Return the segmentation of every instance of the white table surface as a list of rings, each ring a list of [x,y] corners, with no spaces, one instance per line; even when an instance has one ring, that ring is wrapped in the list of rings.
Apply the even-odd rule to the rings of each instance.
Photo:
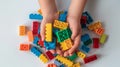
[[[26,38],[28,37],[19,37],[18,34],[18,26],[22,24],[31,24],[30,20],[28,19],[28,15],[33,12],[37,11],[39,9],[39,5],[37,0],[0,0],[0,46],[0,67],[45,67],[46,65],[41,62],[40,61],[39,59],[29,52],[21,52],[18,50],[19,46],[19,43],[23,43],[27,41]],[[109,36],[109,37],[108,41],[105,43],[104,47],[96,51],[96,53],[101,55],[101,57],[97,60],[88,64],[81,66],[84,67],[119,67],[120,65],[120,4],[120,0],[89,0],[86,6],[86,10],[93,16],[94,20],[102,20],[104,25],[105,30],[106,29],[105,34],[106,32]],[[58,8],[61,10],[65,10],[67,9],[70,2],[67,2],[70,0],[66,0],[66,2],[64,0],[58,0],[59,4],[58,3]],[[63,4],[63,5],[60,4],[64,3]]]

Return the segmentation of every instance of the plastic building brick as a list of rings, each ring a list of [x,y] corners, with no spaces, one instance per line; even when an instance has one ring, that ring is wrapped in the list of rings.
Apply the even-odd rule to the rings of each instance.
[[[84,45],[82,45],[80,49],[85,52],[88,53],[90,50],[90,48]]]
[[[70,38],[67,39],[60,43],[61,45],[62,50],[66,50],[71,48],[73,44]]]
[[[19,26],[19,36],[25,36],[26,34],[26,26],[22,25],[23,26]]]
[[[56,35],[56,31],[57,32],[60,30],[56,28],[52,28],[54,29],[52,30],[54,35]]]
[[[53,26],[56,28],[60,29],[64,29],[68,27],[68,23],[57,20],[54,20]]]
[[[55,64],[59,67],[61,67],[62,63],[61,63],[57,60],[55,60],[54,63]]]
[[[78,53],[77,51],[77,55],[81,58],[84,59],[86,56],[86,54],[80,51]]]
[[[68,58],[72,61],[73,61],[77,58],[77,54],[75,52],[72,56],[68,56]]]
[[[39,14],[42,14],[42,12],[40,8],[38,11]]]
[[[67,39],[70,38],[70,33],[69,35],[68,29],[63,29],[65,30],[61,30],[57,32],[56,31],[56,35],[58,39],[58,42],[62,42]]]
[[[47,63],[49,61],[47,57],[43,54],[42,53],[39,57],[39,58],[43,63]]]
[[[100,21],[96,21],[95,23],[88,25],[88,29],[94,31],[94,30],[102,27],[102,25]]]
[[[46,52],[47,57],[51,60],[54,58],[53,54],[49,51]]]
[[[61,21],[65,22],[66,20],[67,15],[67,11],[63,12],[60,12],[59,19]]]
[[[57,60],[64,64],[68,66],[68,67],[73,65],[73,62],[64,57],[63,57],[59,55],[57,55],[56,58]]]
[[[102,28],[97,28],[99,29],[95,29],[94,32],[99,35],[102,35],[104,33],[104,29]]]
[[[29,19],[33,19],[42,20],[43,19],[42,15],[38,14],[30,14],[29,17]]]
[[[87,34],[85,34],[81,36],[81,41],[85,42],[86,41],[90,39],[90,36]]]
[[[51,63],[52,64],[48,64],[47,67],[57,67],[55,64]]]
[[[29,51],[31,47],[31,45],[29,44],[20,44],[20,50],[23,51]]]
[[[70,67],[80,67],[80,63],[76,63],[74,64],[72,64],[74,65]]]
[[[38,41],[38,45],[42,47],[44,47],[44,41],[42,41],[41,39]]]
[[[81,19],[81,24],[86,24],[87,22],[87,16],[82,16]]]
[[[67,28],[68,35],[71,39],[72,31],[69,29],[71,28]]]
[[[107,39],[108,36],[106,34],[102,34],[100,38],[100,43],[103,44],[104,44]]]
[[[86,41],[85,40],[84,45],[86,45],[87,46],[91,44],[92,42],[92,40],[90,39]]]
[[[38,21],[33,21],[33,30],[32,28],[33,35],[37,35],[38,33],[38,31],[40,24]]]
[[[65,65],[63,64],[59,67],[65,67]]]
[[[34,40],[33,34],[32,31],[28,31],[27,33],[28,37],[28,41],[31,42]]]
[[[99,48],[99,38],[93,38],[93,48]]]
[[[44,45],[47,50],[55,49],[56,47],[56,38],[55,40],[54,37],[52,42],[48,42],[44,41]]]
[[[36,35],[34,38],[33,44],[36,44],[37,46],[39,39]]]
[[[46,29],[45,36],[45,41],[50,42],[52,42],[52,23],[47,23],[46,26],[45,31]]]
[[[39,48],[33,47],[31,48],[31,52],[37,56],[38,57],[43,53],[39,50],[37,49]]]
[[[93,20],[89,13],[86,11],[87,12],[83,12],[83,16],[87,16],[87,23],[89,24],[93,22]]]
[[[85,28],[87,28],[86,24],[81,24],[82,29]]]
[[[95,60],[97,60],[97,56],[95,55],[94,55],[84,58],[84,62],[85,64]]]

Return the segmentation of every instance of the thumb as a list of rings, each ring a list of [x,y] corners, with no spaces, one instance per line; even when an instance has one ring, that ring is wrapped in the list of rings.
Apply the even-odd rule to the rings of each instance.
[[[72,28],[74,29],[71,29],[72,33],[71,38],[73,40],[76,38],[77,34],[78,34],[76,29]]]
[[[41,30],[40,34],[42,39],[43,42],[45,38],[45,24],[47,24],[43,21],[42,21],[40,29]]]

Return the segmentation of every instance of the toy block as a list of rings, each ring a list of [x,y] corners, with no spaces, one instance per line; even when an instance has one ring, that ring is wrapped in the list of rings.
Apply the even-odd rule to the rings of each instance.
[[[67,39],[60,43],[61,45],[61,47],[63,51],[71,48],[73,44],[70,38]]]
[[[38,21],[33,21],[33,25],[32,28],[33,26],[32,33],[33,31],[33,35],[37,35],[38,33],[38,31],[40,24]]]
[[[90,39],[88,40],[84,42],[83,41],[84,45],[88,46],[88,45],[92,44],[92,40]]]
[[[85,12],[83,12],[83,16],[87,16],[87,23],[89,24],[93,22],[93,19],[87,11]]]
[[[31,47],[31,45],[29,44],[20,44],[20,50],[23,51],[29,51]]]
[[[88,53],[90,50],[90,48],[84,45],[82,45],[80,49],[85,52]]]
[[[41,38],[38,42],[38,44],[40,47],[44,47],[44,41],[42,41]]]
[[[77,56],[78,56],[83,59],[86,57],[86,54],[80,51],[78,53],[77,51]]]
[[[36,35],[34,38],[33,44],[36,44],[37,46],[39,39]]]
[[[63,64],[59,67],[65,67],[65,65]]]
[[[77,54],[75,52],[72,56],[68,56],[68,58],[72,61],[73,61],[77,58]]]
[[[67,27],[67,30],[69,38],[71,38],[72,32],[69,27],[68,29]]]
[[[58,67],[53,63],[49,64],[48,63],[47,67]]]
[[[64,57],[63,57],[59,55],[57,55],[56,58],[57,60],[64,64],[68,66],[68,67],[73,65],[73,62]]]
[[[81,24],[86,24],[87,22],[87,16],[82,16],[81,19]]]
[[[19,36],[25,36],[26,34],[26,26],[22,25],[23,26],[19,26]]]
[[[56,39],[53,38],[52,42],[48,42],[44,41],[44,45],[47,50],[55,49],[56,47]]]
[[[102,27],[102,25],[100,21],[96,21],[95,23],[88,25],[88,29],[94,31],[94,30]]]
[[[39,48],[33,47],[31,48],[31,52],[37,56],[38,57],[43,53],[39,50],[37,49]]]
[[[45,36],[45,41],[50,42],[52,42],[52,23],[47,23],[46,26],[45,31],[46,29]]]
[[[53,54],[49,51],[46,52],[47,57],[51,60],[54,58]]]
[[[42,53],[39,57],[39,58],[43,63],[47,63],[49,61],[47,57],[43,54]]]
[[[66,29],[68,27],[68,23],[57,20],[54,20],[53,26],[56,28],[61,29]]]
[[[72,64],[74,65],[70,67],[80,67],[80,63],[76,63],[74,64]]]
[[[29,15],[29,19],[33,19],[42,20],[43,19],[42,15],[38,14],[33,14],[33,13]]]
[[[57,67],[61,67],[62,63],[61,63],[57,60],[55,58],[54,64],[58,65],[57,66]]]
[[[42,15],[42,12],[40,8],[38,11],[38,13]]]
[[[81,24],[81,28],[84,29],[82,28],[87,28],[86,24]]]
[[[104,33],[104,29],[102,28],[97,28],[99,29],[95,29],[94,32],[99,35],[102,35]]]
[[[90,39],[90,36],[87,34],[85,34],[81,36],[81,41],[85,42]]]
[[[28,37],[28,41],[31,42],[33,42],[34,38],[32,31],[28,31],[27,33]]]
[[[55,28],[54,27],[52,31],[55,36],[57,34],[55,33],[59,31],[59,29]]]
[[[67,15],[67,11],[63,12],[60,12],[59,16],[59,20],[65,22],[66,20]]]
[[[65,30],[61,30],[57,32],[56,31],[56,35],[58,39],[58,42],[62,42],[67,39],[70,38],[70,34],[67,29],[63,29]]]
[[[93,48],[99,48],[99,38],[93,38]]]
[[[91,55],[91,56],[84,58],[84,62],[85,64],[95,60],[97,60],[97,56],[95,55]]]
[[[106,34],[102,34],[100,38],[100,43],[103,44],[104,44],[107,39],[108,36]]]

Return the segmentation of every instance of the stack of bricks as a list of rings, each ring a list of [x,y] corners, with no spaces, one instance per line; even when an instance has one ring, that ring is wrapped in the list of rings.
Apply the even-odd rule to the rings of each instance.
[[[67,21],[66,23],[67,13],[67,11],[62,11],[57,13],[59,13],[59,19],[55,20],[54,20],[53,24],[51,23],[47,23],[45,27],[45,40],[43,41],[41,40],[40,31],[40,24],[42,23],[38,22],[43,20],[41,19],[43,19],[41,10],[38,10],[38,13],[32,13],[29,15],[29,19],[33,20],[32,26],[32,30],[27,30],[27,25],[23,25],[19,26],[19,36],[23,36],[27,35],[28,37],[28,42],[30,43],[20,43],[20,48],[19,46],[20,51],[29,51],[31,52],[37,57],[44,63],[46,63],[51,60],[54,60],[54,63],[51,63],[46,66],[49,67],[81,67],[80,62],[75,63],[74,61],[78,58],[81,58],[84,62],[85,64],[95,60],[97,60],[98,57],[97,54],[94,54],[90,56],[87,55],[90,54],[91,49],[97,49],[100,48],[101,45],[99,44],[103,44],[105,43],[107,39],[107,35],[104,33],[105,29],[103,27],[101,22],[99,21],[93,23],[93,19],[87,11],[85,12],[83,12],[83,14],[81,18],[81,24],[82,30],[87,29],[88,31],[92,31],[99,36],[95,37],[93,37],[88,34],[89,33],[82,34],[81,39],[81,43],[82,43],[79,47],[73,54],[72,56],[64,57],[57,54],[53,54],[49,51],[55,49],[56,49],[58,42],[60,46],[60,48],[64,51],[65,51],[69,49],[73,46],[73,41],[72,43],[71,37],[72,33],[68,25],[69,25]],[[42,48],[46,49],[45,52]],[[54,59],[55,57],[55,61]],[[91,47],[92,45],[92,48]]]

